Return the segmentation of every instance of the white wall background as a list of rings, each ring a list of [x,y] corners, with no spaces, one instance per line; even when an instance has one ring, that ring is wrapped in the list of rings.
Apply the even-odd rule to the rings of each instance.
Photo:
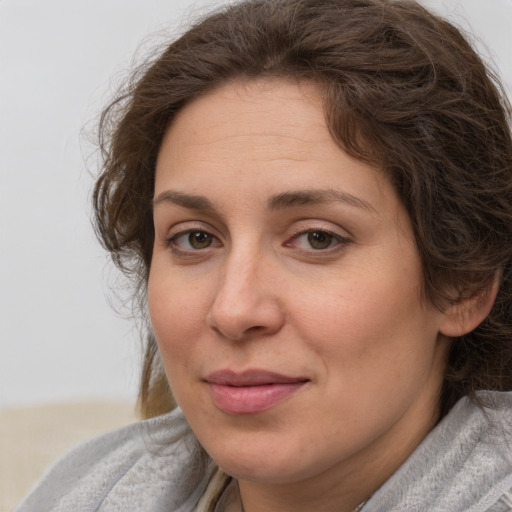
[[[176,26],[200,5],[208,5],[209,1],[174,0],[0,0],[0,407],[94,399],[135,399],[138,378],[139,343],[130,322],[117,317],[110,308],[106,299],[107,259],[94,237],[89,220],[88,200],[92,182],[87,170],[86,159],[92,149],[80,142],[80,132],[98,113],[107,100],[112,89],[111,81],[128,69],[139,43],[152,33]],[[491,56],[512,91],[512,0],[424,0],[426,4],[473,31],[488,47]]]

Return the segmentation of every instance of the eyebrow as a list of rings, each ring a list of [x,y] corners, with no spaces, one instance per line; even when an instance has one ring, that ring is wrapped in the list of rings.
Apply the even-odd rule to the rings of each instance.
[[[335,189],[326,189],[318,190],[315,189],[311,190],[302,190],[285,192],[272,197],[267,202],[268,208],[272,210],[278,210],[300,206],[311,205],[319,205],[340,202],[352,207],[360,208],[372,213],[377,213],[375,208],[368,202],[351,194]]]
[[[275,211],[302,206],[317,205],[340,202],[352,207],[360,208],[371,213],[377,213],[374,207],[368,202],[351,194],[335,189],[314,190],[306,190],[288,191],[275,195],[268,199],[267,204],[268,209]],[[211,201],[204,196],[187,194],[182,192],[167,190],[158,195],[153,201],[153,208],[163,203],[171,203],[189,209],[214,212],[216,209]]]
[[[153,201],[153,208],[162,203],[171,203],[189,209],[209,211],[216,211],[211,201],[206,197],[198,195],[192,195],[176,191],[167,190],[158,195]]]

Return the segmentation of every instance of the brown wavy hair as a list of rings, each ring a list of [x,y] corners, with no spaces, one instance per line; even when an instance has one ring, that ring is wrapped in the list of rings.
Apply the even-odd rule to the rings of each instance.
[[[441,411],[444,415],[459,398],[481,389],[512,390],[512,143],[510,129],[510,106],[498,81],[458,29],[412,1],[372,0],[250,0],[225,7],[203,18],[136,73],[133,79],[101,116],[99,141],[103,157],[103,165],[93,195],[97,234],[117,265],[135,282],[137,302],[143,310],[154,239],[152,204],[156,160],[164,133],[176,114],[189,102],[231,80],[265,78],[314,81],[321,87],[326,119],[332,135],[342,149],[354,157],[385,170],[411,217],[416,244],[423,264],[425,297],[441,308],[447,303],[479,295],[500,275],[500,285],[495,305],[487,319],[470,333],[452,341],[441,400]],[[153,334],[148,326],[139,402],[144,418],[163,413],[174,406]],[[458,290],[455,298],[448,290]]]

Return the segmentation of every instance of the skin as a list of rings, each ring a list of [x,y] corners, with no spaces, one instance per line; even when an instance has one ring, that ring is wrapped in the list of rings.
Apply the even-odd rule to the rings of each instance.
[[[319,90],[312,84],[275,81],[232,82],[184,107],[165,134],[157,162],[154,206],[155,242],[148,286],[150,315],[171,387],[197,438],[220,467],[238,479],[245,511],[349,511],[371,496],[407,458],[436,423],[447,345],[443,331],[457,332],[454,319],[426,302],[421,294],[422,270],[407,213],[384,173],[348,156],[333,141],[325,123]],[[219,408],[205,379],[215,371],[226,369],[238,372],[256,368],[304,379],[306,384],[268,409],[254,414],[231,414]]]

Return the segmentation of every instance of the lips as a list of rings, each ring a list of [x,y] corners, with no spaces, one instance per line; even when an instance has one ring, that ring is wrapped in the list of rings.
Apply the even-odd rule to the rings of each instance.
[[[223,411],[229,414],[254,414],[270,409],[302,388],[310,380],[302,377],[291,377],[276,373],[259,370],[254,370],[238,373],[228,370],[222,370],[210,374],[205,380],[209,387],[214,404]]]

